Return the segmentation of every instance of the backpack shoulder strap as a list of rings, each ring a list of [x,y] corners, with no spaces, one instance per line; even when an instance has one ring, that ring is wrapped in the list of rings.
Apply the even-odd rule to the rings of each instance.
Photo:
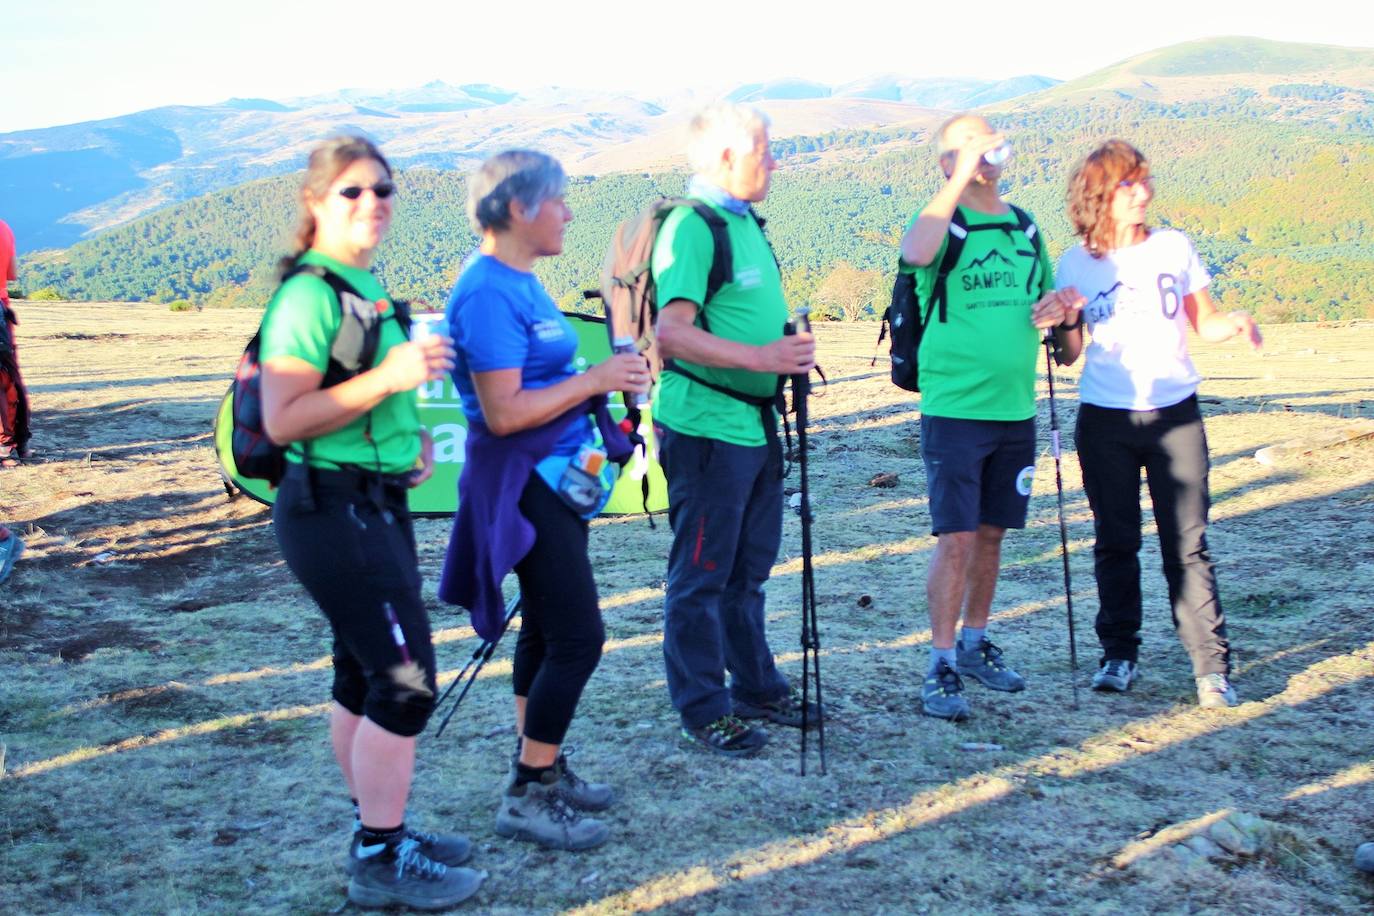
[[[1009,205],[1017,221],[1017,228],[1030,243],[1033,260],[1032,267],[1027,279],[1026,290],[1029,294],[1034,288],[1034,279],[1042,258],[1043,239],[1038,227],[1026,211],[1014,205]]]
[[[305,273],[323,280],[335,294],[335,303],[342,318],[343,312],[343,295],[348,294],[364,301],[370,301],[342,276],[326,267],[312,264],[298,264],[283,275],[282,284],[297,274]],[[380,322],[375,322],[365,327],[359,359],[359,366],[370,366],[380,345]],[[404,334],[408,339],[412,321],[408,301],[393,299],[391,312]],[[338,382],[331,379],[324,387]]]
[[[967,240],[968,230],[966,222],[957,206],[948,226],[948,236],[944,252],[939,263],[924,324],[928,323],[931,312],[938,304],[938,318],[941,323],[947,322],[947,277],[957,265]]]
[[[702,310],[705,306],[733,276],[733,255],[728,236],[728,226],[725,220],[715,209],[705,202],[692,198],[676,198],[671,203],[672,208],[689,207],[705,222],[712,235],[713,251],[711,266],[708,275]]]

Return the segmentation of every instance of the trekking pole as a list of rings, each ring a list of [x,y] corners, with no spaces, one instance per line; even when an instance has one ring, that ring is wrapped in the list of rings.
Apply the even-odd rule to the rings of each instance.
[[[807,427],[808,417],[809,373],[792,375],[793,405],[796,417],[801,504],[800,509],[802,549],[802,571],[801,642],[803,653],[801,755],[801,775],[806,775],[806,767],[810,685],[814,677],[816,707],[818,712],[817,727],[817,743],[821,775],[826,775],[825,737],[819,657],[819,637],[813,572],[811,529],[812,517],[809,498]],[[810,332],[809,308],[803,306],[796,309],[786,333]]]
[[[1058,421],[1054,390],[1053,343],[1053,330],[1046,334],[1044,339],[1047,367],[1051,436],[1051,448],[1055,465],[1058,513],[1067,615],[1073,709],[1079,709],[1078,684],[1078,669],[1072,598],[1071,580],[1061,467],[1060,427]]]
[[[484,666],[491,657],[497,645],[521,607],[521,597],[518,593],[508,605],[500,633],[492,640],[484,640],[477,648],[467,663],[437,702],[435,709],[440,708],[459,683],[463,682],[469,670],[476,662],[476,666],[449,711],[445,716],[435,734],[436,739],[441,736],[448,723],[459,707]]]

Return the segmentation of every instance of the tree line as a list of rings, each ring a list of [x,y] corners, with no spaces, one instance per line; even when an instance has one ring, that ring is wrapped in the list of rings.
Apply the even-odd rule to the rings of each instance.
[[[1014,139],[1017,154],[1007,171],[1008,197],[1037,216],[1054,257],[1074,241],[1064,211],[1064,188],[1072,165],[1107,136],[1127,137],[1149,156],[1157,182],[1156,221],[1189,232],[1215,277],[1213,290],[1225,307],[1248,307],[1269,321],[1374,317],[1374,222],[1369,194],[1356,191],[1374,186],[1374,137],[1337,123],[1294,123],[1254,116],[1256,100],[1238,93],[1204,117],[1180,107],[1140,103],[1013,111],[996,117]],[[861,320],[881,313],[895,265],[895,246],[906,223],[942,181],[926,137],[905,129],[832,132],[777,141],[775,151],[783,165],[761,210],[779,260],[790,302],[810,304],[821,317]],[[259,180],[180,203],[60,251],[38,252],[24,259],[24,286],[34,293],[78,299],[188,301],[207,307],[264,305],[275,285],[275,268],[294,222],[297,175]],[[375,267],[394,295],[441,304],[476,240],[465,218],[466,179],[456,172],[411,167],[400,172],[397,215]],[[582,308],[581,290],[598,286],[602,259],[615,225],[658,196],[682,193],[687,176],[665,172],[570,179],[567,197],[575,215],[562,257],[540,260],[538,274],[564,308]],[[860,152],[831,163],[790,167],[834,147]]]

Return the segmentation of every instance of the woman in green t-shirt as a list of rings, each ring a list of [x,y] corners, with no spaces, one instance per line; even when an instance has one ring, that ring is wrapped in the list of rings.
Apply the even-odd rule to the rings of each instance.
[[[389,165],[375,145],[360,137],[337,137],[313,150],[301,191],[301,217],[294,254],[283,261],[285,280],[269,305],[261,331],[262,394],[265,428],[275,442],[288,445],[288,468],[273,507],[274,526],[285,561],[328,618],[334,634],[331,739],[358,816],[345,866],[350,875],[349,899],[366,906],[397,904],[430,909],[450,906],[474,894],[486,874],[457,866],[472,854],[465,837],[422,833],[406,827],[403,819],[413,773],[416,741],[435,705],[436,677],[430,626],[421,595],[415,544],[405,491],[428,477],[432,469],[432,446],[419,425],[414,389],[426,380],[441,378],[454,363],[450,339],[436,335],[410,343],[385,292],[368,267],[391,222],[394,186]],[[375,304],[382,329],[374,363],[336,385],[321,387],[341,325],[344,302],[351,308]],[[310,264],[341,277],[358,296],[338,295],[319,275],[294,270]]]

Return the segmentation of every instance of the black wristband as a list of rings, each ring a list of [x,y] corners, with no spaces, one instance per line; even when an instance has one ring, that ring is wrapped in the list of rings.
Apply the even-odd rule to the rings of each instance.
[[[1083,315],[1081,309],[1078,313],[1077,320],[1072,324],[1061,323],[1056,326],[1056,330],[1070,331],[1077,330],[1083,325]]]

